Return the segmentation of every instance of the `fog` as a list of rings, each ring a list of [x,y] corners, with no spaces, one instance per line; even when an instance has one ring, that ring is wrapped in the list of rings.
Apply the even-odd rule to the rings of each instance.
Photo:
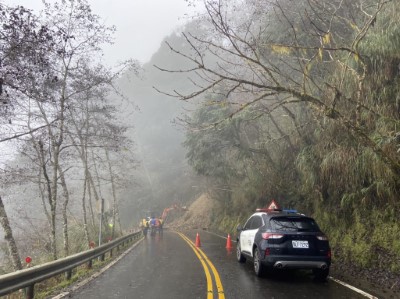
[[[185,63],[182,58],[172,55],[165,43],[161,43],[159,50],[152,56],[150,61],[143,66],[142,76],[129,79],[128,76],[121,80],[121,87],[133,100],[138,107],[138,112],[126,116],[126,122],[133,125],[130,135],[136,144],[135,153],[140,163],[136,176],[136,185],[130,187],[129,191],[123,195],[123,205],[126,205],[127,209],[122,209],[126,213],[120,216],[128,224],[130,217],[138,219],[149,211],[161,214],[163,209],[173,204],[185,205],[188,201],[192,200],[196,190],[192,188],[196,179],[186,161],[185,156],[186,152],[182,145],[184,138],[184,129],[177,119],[181,117],[193,108],[193,104],[176,100],[157,91],[154,87],[161,90],[168,91],[175,88],[182,90],[188,90],[187,77],[183,75],[162,72],[154,66],[170,67],[177,66],[184,67]],[[183,41],[177,31],[165,38],[169,43],[178,44]]]
[[[193,11],[184,0],[134,1],[90,1],[94,12],[102,17],[107,25],[116,25],[115,43],[104,48],[104,63],[111,65],[127,59],[133,59],[142,62],[142,69],[138,75],[128,72],[117,82],[127,101],[115,104],[126,112],[119,115],[120,121],[130,127],[127,135],[133,141],[134,145],[130,152],[138,163],[136,169],[132,169],[126,175],[132,178],[128,187],[116,190],[120,206],[120,215],[123,228],[128,229],[138,224],[139,219],[149,211],[161,214],[164,208],[176,203],[184,205],[193,199],[196,191],[191,187],[196,179],[186,163],[185,150],[182,146],[184,135],[184,129],[176,124],[176,119],[190,108],[189,104],[180,102],[156,91],[153,87],[168,90],[178,87],[186,90],[186,78],[182,76],[174,76],[169,73],[162,73],[153,66],[156,65],[165,66],[167,61],[171,67],[175,64],[182,65],[182,61],[171,55],[164,42],[169,39],[172,43],[181,41],[178,34],[183,29],[183,24],[189,20],[187,14]],[[41,231],[47,222],[43,209],[39,193],[29,184],[20,184],[4,191],[2,195],[13,230],[14,235],[22,254],[32,252],[33,248],[26,248],[25,243],[30,244],[43,237]],[[76,191],[69,205],[69,212],[73,223],[78,223],[82,213],[79,201],[80,191]],[[43,7],[40,0],[28,0],[14,1],[8,0],[6,4],[19,4],[38,11]],[[111,206],[111,187],[107,185],[102,188],[101,195],[105,200],[106,212]],[[70,171],[71,189],[78,190],[82,187],[77,173]],[[13,152],[13,155],[7,155],[7,163],[24,163],[20,156],[15,156],[12,147],[2,152]],[[0,229],[0,239],[4,240],[4,231]]]
[[[112,65],[128,59],[136,59],[143,63],[148,62],[153,54],[157,51],[160,46],[163,39],[177,28],[187,22],[195,12],[196,8],[188,5],[188,2],[184,0],[154,0],[150,1],[146,0],[88,0],[93,12],[101,17],[104,23],[108,26],[115,26],[116,30],[114,37],[114,44],[103,47],[104,53],[103,59],[107,64]],[[43,8],[42,0],[7,0],[1,2],[11,5],[21,5],[38,12]],[[50,0],[50,4],[56,1]]]

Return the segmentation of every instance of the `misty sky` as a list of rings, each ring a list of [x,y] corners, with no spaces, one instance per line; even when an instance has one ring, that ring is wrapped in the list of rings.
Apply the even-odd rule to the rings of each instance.
[[[114,36],[115,40],[114,44],[106,47],[104,50],[104,62],[110,65],[114,65],[120,62],[131,58],[139,60],[142,63],[149,61],[151,57],[159,48],[163,39],[188,20],[189,15],[193,14],[194,9],[187,6],[187,1],[183,0],[88,0],[94,13],[100,16],[107,26],[115,25],[117,30]],[[20,5],[33,10],[38,13],[43,7],[42,0],[0,0],[3,3],[7,5]],[[4,153],[11,153],[14,152],[1,149],[7,144],[0,144],[0,150]],[[53,3],[53,0],[47,0],[48,3]],[[6,158],[3,153],[2,159]]]
[[[107,25],[114,25],[118,28],[115,37],[115,44],[109,47],[105,48],[105,59],[106,63],[114,64],[118,62],[131,58],[139,60],[143,63],[148,61],[153,53],[157,51],[163,38],[169,34],[181,24],[187,20],[187,15],[192,13],[193,9],[189,8],[185,0],[88,0],[92,8],[94,13],[100,15]],[[3,0],[2,2],[6,4],[18,4],[38,11],[43,7],[42,0]],[[50,4],[52,0],[47,0]]]

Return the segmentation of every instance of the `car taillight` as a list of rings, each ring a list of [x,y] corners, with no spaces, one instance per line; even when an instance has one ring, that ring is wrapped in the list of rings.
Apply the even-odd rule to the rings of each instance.
[[[283,237],[285,235],[281,234],[266,233],[262,233],[262,238],[266,240],[271,239],[279,239]]]
[[[265,256],[271,255],[270,254],[270,248],[266,248],[265,251]]]
[[[323,241],[328,241],[328,238],[324,235],[319,235],[318,234],[317,239]]]
[[[327,255],[328,258],[331,258],[332,254],[331,255],[331,250],[328,250]]]

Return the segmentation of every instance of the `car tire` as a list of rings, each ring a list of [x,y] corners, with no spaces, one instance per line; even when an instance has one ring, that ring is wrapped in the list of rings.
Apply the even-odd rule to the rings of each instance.
[[[329,268],[325,268],[327,269],[313,269],[313,273],[316,280],[321,281],[326,281],[327,278],[329,274]]]
[[[236,250],[236,254],[237,260],[239,263],[244,263],[246,262],[246,258],[243,255],[241,251],[240,242],[238,239]]]
[[[264,273],[264,267],[262,263],[261,262],[261,258],[260,253],[258,249],[259,248],[254,248],[253,255],[253,262],[255,274],[259,277],[262,277]]]

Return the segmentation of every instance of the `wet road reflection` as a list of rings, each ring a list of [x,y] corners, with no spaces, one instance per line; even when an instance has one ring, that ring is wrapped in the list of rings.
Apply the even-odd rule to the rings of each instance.
[[[166,229],[163,235],[149,236],[130,252],[120,261],[95,280],[73,294],[70,298],[144,298],[148,299],[157,298],[203,298],[207,298],[207,284],[204,270],[199,260],[188,244],[176,233]],[[187,231],[183,233],[194,243],[197,232],[201,239],[201,248],[208,258],[214,265],[220,276],[226,298],[266,298],[281,299],[298,298],[351,299],[366,298],[361,295],[330,280],[322,283],[314,281],[311,273],[304,271],[287,271],[276,272],[272,276],[260,278],[255,275],[251,263],[239,264],[235,259],[235,243],[232,250],[226,250],[226,239],[220,237],[205,231]],[[216,293],[213,298],[218,298]]]
[[[254,273],[253,267],[251,262],[241,264],[236,261],[235,250],[236,243],[233,244],[233,250],[226,250],[226,240],[213,234],[203,231],[199,231],[201,238],[203,250],[214,263],[220,273],[225,292],[226,298],[273,298],[277,299],[302,298],[315,298],[334,299],[341,298],[346,299],[350,298],[352,299],[365,298],[365,297],[332,281],[322,282],[315,282],[310,271],[278,271],[266,277],[259,278]]]
[[[196,259],[192,250],[177,234],[169,232],[162,235],[149,236],[130,252],[125,257],[95,280],[86,285],[73,294],[70,298],[144,298],[148,299],[155,298],[206,298],[206,284],[203,270],[198,260]]]

